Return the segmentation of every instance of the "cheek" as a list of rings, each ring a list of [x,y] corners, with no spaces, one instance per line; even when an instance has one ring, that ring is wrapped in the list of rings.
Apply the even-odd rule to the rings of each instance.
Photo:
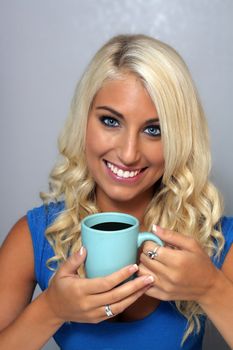
[[[90,131],[94,129],[89,124],[86,135],[85,150],[86,160],[89,168],[92,163],[94,158],[98,152],[97,153],[98,147],[98,143],[95,141],[96,139],[95,135],[92,134],[94,133]]]
[[[93,119],[93,117],[90,117],[87,127],[86,138],[85,148],[87,157],[91,157],[94,153],[95,154],[98,149],[99,145],[99,144],[100,143],[95,141],[99,140],[99,134],[98,127]]]
[[[97,127],[92,127],[91,130],[95,130],[96,131],[92,132],[87,131],[86,142],[86,148],[85,146],[86,154],[86,158],[88,165],[90,165],[90,161],[97,161],[107,153],[111,147],[111,139],[108,139],[107,135],[106,135]]]
[[[158,144],[153,151],[152,153],[150,148],[150,152],[148,152],[148,159],[152,165],[159,167],[165,168],[164,167],[165,162],[164,157],[162,144]]]
[[[111,133],[110,135],[109,133],[104,131],[98,124],[99,123],[90,122],[90,123],[87,130],[86,139],[86,155],[90,157],[95,156],[102,156],[113,148],[114,148],[116,143],[114,138]]]
[[[101,138],[98,134],[95,134],[93,137],[87,138],[86,143],[86,150],[87,162],[89,157],[90,158],[91,158],[99,156],[104,155],[107,150],[109,143],[106,142],[106,139]]]

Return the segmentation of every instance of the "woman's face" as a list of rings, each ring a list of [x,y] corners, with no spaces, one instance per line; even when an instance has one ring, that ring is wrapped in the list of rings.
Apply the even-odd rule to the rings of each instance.
[[[87,127],[86,142],[86,156],[88,167],[96,183],[97,204],[103,203],[111,205],[135,201],[140,205],[140,200],[148,202],[151,200],[154,190],[154,185],[162,175],[164,171],[164,162],[163,149],[161,139],[159,120],[156,109],[148,93],[138,78],[132,74],[125,75],[125,80],[117,80],[107,81],[99,91],[96,96],[89,114]]]

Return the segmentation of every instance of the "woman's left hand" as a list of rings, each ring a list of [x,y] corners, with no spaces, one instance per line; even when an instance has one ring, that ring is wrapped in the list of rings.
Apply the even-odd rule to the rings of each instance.
[[[153,259],[148,257],[148,251],[152,251],[156,248],[152,241],[148,241],[144,244],[142,252],[140,256],[139,270],[138,275],[152,274],[155,279],[152,287],[146,291],[146,295],[162,300],[194,300],[199,303],[204,298],[215,282],[218,275],[218,271],[207,254],[195,239],[173,231],[163,229],[157,226],[156,229],[156,235],[160,237],[165,243],[165,247],[159,247],[157,251],[158,255]]]

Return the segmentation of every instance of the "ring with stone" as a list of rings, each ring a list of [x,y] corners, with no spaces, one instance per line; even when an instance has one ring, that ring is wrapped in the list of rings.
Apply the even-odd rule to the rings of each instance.
[[[148,250],[146,254],[150,259],[154,260],[158,255],[158,251],[160,247],[161,246],[157,246],[153,249],[155,250]]]

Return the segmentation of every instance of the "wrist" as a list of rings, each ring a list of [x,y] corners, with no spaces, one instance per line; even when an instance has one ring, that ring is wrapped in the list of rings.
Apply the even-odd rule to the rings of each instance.
[[[222,271],[216,268],[216,272],[213,281],[206,292],[197,300],[198,303],[204,311],[213,305],[217,304],[224,294],[224,287],[228,281],[227,282],[226,278],[222,272]]]
[[[66,321],[60,317],[53,306],[53,303],[51,302],[49,294],[47,288],[39,297],[41,300],[42,305],[40,306],[42,307],[47,320],[49,320],[51,324],[58,328]]]

